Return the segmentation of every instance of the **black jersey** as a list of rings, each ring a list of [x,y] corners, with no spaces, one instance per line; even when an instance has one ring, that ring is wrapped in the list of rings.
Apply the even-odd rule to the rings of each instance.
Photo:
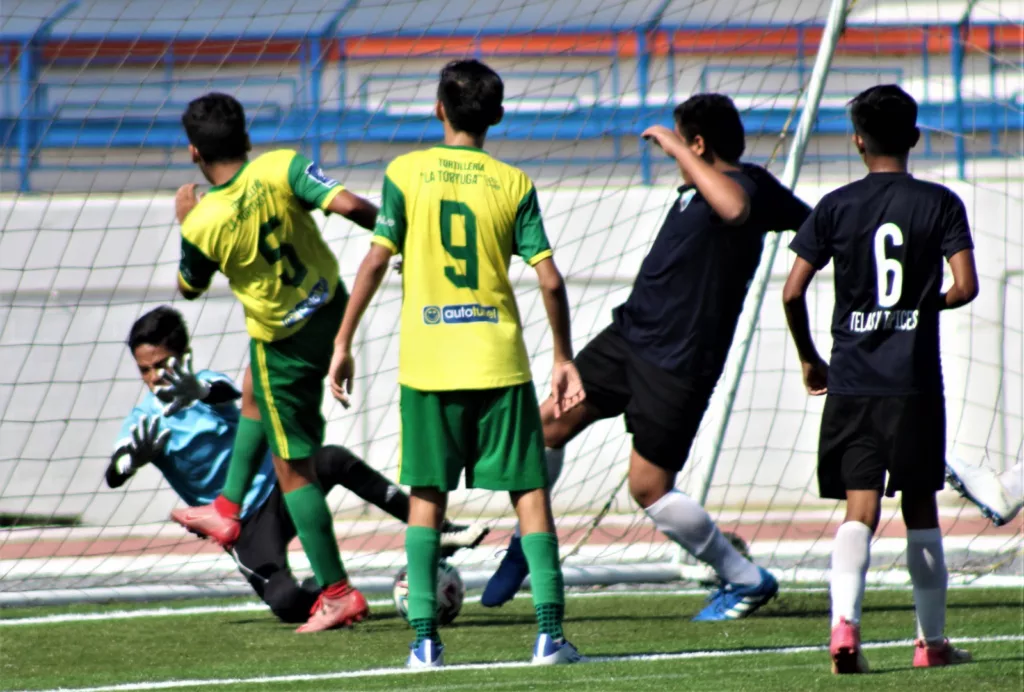
[[[798,229],[811,211],[765,169],[747,164],[740,170],[726,173],[743,187],[750,199],[749,216],[742,225],[725,225],[694,186],[683,186],[640,269],[629,298],[613,312],[615,324],[635,354],[662,369],[701,379],[717,380],[724,366],[748,289],[758,266],[766,232]]]
[[[948,188],[901,173],[875,173],[826,195],[794,238],[791,249],[819,270],[834,260],[835,304],[832,325],[833,345],[828,381],[829,394],[879,396],[939,393],[943,390],[939,341],[939,310],[944,261],[963,250],[974,248],[963,202]]]

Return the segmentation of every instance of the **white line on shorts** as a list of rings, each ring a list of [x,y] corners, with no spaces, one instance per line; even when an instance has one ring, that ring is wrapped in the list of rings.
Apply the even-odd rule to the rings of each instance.
[[[413,670],[406,668],[382,668],[314,674],[300,674],[243,678],[218,678],[175,680],[129,683],[82,688],[59,688],[42,692],[137,692],[192,687],[217,687],[221,686],[278,684],[348,679],[371,678],[450,671],[472,671],[523,668],[531,665],[525,661],[504,662],[453,665],[433,671]],[[646,662],[772,655],[788,655],[827,652],[827,645],[749,649],[711,650],[675,653],[590,657],[588,663],[637,662]],[[957,643],[967,644],[974,643],[1024,642],[1024,635],[999,635],[991,636],[957,638]],[[913,645],[911,639],[898,641],[868,642],[861,644],[866,649],[892,648]]]

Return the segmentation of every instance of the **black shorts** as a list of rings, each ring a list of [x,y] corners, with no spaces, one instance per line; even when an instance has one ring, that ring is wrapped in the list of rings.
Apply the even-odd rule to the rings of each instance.
[[[633,447],[639,455],[665,470],[677,473],[684,466],[713,392],[714,382],[699,381],[665,370],[639,358],[613,324],[591,340],[575,359],[587,395],[586,404],[602,419],[625,414],[626,430],[633,435]]]
[[[819,443],[818,479],[821,498],[845,499],[847,490],[875,490],[892,498],[897,491],[937,492],[944,486],[946,430],[944,397],[940,394],[883,397],[834,395],[828,394],[822,416]]]

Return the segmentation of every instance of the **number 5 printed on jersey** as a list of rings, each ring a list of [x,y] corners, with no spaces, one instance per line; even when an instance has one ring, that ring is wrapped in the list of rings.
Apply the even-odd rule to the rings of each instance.
[[[273,217],[259,226],[258,250],[261,255],[274,269],[282,259],[287,259],[293,270],[291,274],[282,265],[279,278],[283,284],[292,287],[300,287],[308,274],[307,269],[300,259],[293,246],[289,243],[282,242],[275,237],[278,247],[274,247],[267,241],[281,224],[279,218]]]
[[[874,255],[876,270],[878,304],[879,308],[890,308],[896,305],[901,298],[903,283],[903,269],[900,260],[886,256],[887,242],[893,247],[901,247],[904,241],[902,231],[896,224],[886,223],[877,229],[874,238]]]
[[[478,260],[476,216],[466,203],[441,200],[440,223],[442,244],[449,256],[464,263],[464,272],[460,273],[456,266],[445,266],[444,273],[449,282],[457,288],[478,289]],[[462,217],[465,239],[462,245],[456,245],[453,236],[453,221],[455,217]]]

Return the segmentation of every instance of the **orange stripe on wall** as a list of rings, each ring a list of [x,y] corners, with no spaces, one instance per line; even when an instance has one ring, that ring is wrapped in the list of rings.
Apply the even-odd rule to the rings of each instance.
[[[638,56],[637,33],[578,32],[562,34],[522,34],[505,36],[394,38],[378,37],[334,39],[325,42],[326,59],[337,61],[342,58],[377,59],[420,57],[459,57],[479,54],[485,57],[513,57],[524,54],[560,56],[598,54],[628,58]],[[267,62],[290,62],[298,60],[301,44],[298,40],[257,40],[241,37],[237,41],[218,39],[163,42],[141,40],[55,41],[44,45],[43,54],[46,61],[57,59],[86,62],[95,58],[123,58],[162,60],[172,51],[173,63],[181,65],[198,59],[206,63],[228,58]],[[729,55],[796,55],[801,32],[794,27],[773,29],[751,29],[659,30],[648,35],[648,50],[655,56],[665,56],[671,50],[679,54],[715,56]],[[920,54],[925,45],[929,53],[950,53],[955,28],[948,26],[879,28],[856,26],[847,29],[838,45],[839,54],[894,55]],[[1024,44],[1024,26],[1006,23],[992,29],[994,49],[1017,49]],[[990,28],[970,27],[965,36],[969,49],[989,50]],[[813,56],[821,40],[822,28],[810,27],[802,31],[803,51],[806,56]]]

